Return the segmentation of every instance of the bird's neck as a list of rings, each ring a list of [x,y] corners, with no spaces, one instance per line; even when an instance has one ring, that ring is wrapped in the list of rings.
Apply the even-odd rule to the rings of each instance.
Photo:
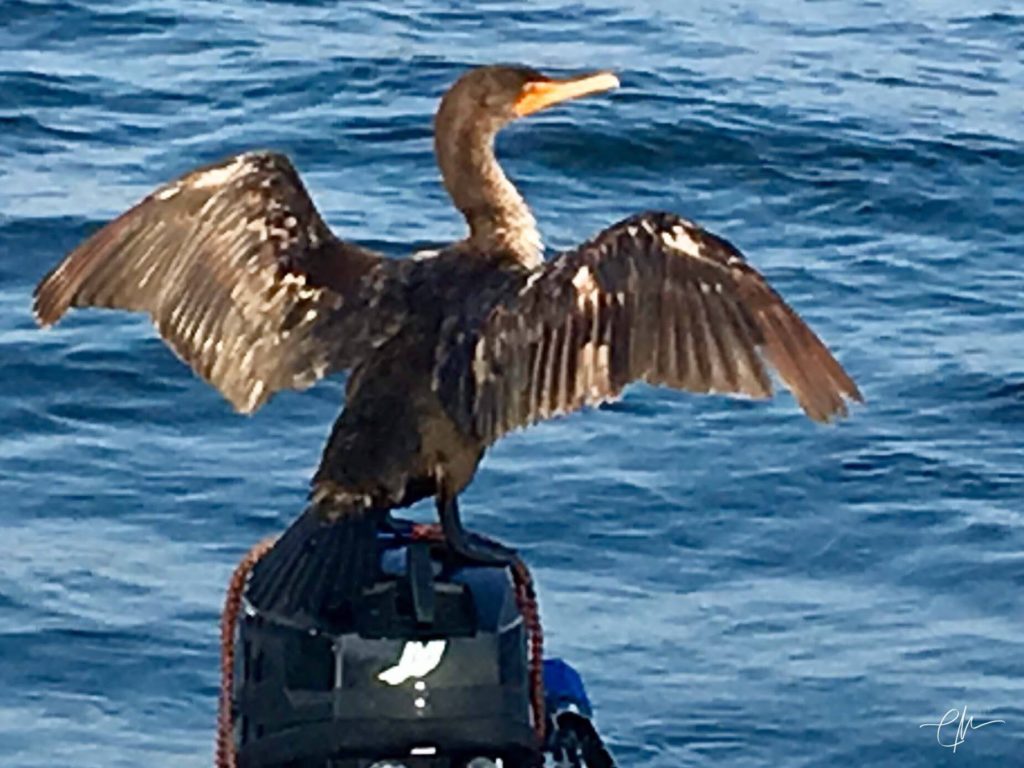
[[[542,262],[542,243],[535,219],[524,199],[502,170],[494,151],[494,132],[480,130],[480,126],[469,123],[436,143],[438,160],[445,185],[454,203],[466,219],[470,232],[463,244],[471,251],[509,256],[531,269]]]

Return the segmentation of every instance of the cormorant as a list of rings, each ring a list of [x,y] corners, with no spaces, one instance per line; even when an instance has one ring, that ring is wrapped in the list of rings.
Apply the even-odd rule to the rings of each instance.
[[[485,559],[493,554],[462,537],[456,497],[469,483],[486,448],[510,430],[616,397],[635,379],[695,392],[737,393],[760,399],[773,394],[768,368],[773,366],[809,417],[822,422],[846,413],[845,399],[862,400],[856,385],[815,334],[731,243],[672,213],[648,212],[631,216],[545,263],[536,220],[494,157],[494,137],[507,123],[566,100],[618,87],[618,79],[607,71],[559,80],[523,66],[484,66],[465,73],[442,97],[435,121],[435,150],[444,186],[469,226],[468,236],[428,258],[392,260],[340,239],[325,225],[288,157],[271,151],[249,151],[198,169],[158,189],[75,248],[36,288],[35,313],[41,325],[54,324],[72,305],[146,311],[174,351],[243,413],[252,413],[282,388],[306,388],[328,373],[350,370],[344,409],[337,420],[312,483],[311,503],[254,571],[248,597],[263,610],[313,614],[350,599],[376,572],[375,532],[391,510],[433,495],[451,545],[466,555]]]

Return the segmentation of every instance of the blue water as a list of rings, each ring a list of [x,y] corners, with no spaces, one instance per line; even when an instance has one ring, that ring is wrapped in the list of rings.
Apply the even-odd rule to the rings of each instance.
[[[217,677],[217,620],[226,578],[244,550],[294,517],[342,397],[342,380],[280,396],[251,420],[238,416],[167,351],[142,317],[78,312],[52,332],[36,331],[29,310],[32,285],[77,241],[157,185],[200,163],[251,147],[275,147],[292,155],[329,222],[343,235],[395,254],[462,235],[430,156],[431,113],[444,87],[470,64],[515,60],[557,71],[614,68],[624,88],[517,124],[500,138],[499,153],[535,208],[550,248],[566,247],[635,210],[664,207],[698,220],[737,243],[829,342],[870,401],[835,428],[804,420],[788,395],[757,404],[634,387],[620,405],[556,421],[507,439],[490,454],[463,501],[471,525],[520,547],[536,571],[549,648],[581,669],[604,731],[624,768],[700,766],[1011,766],[1024,764],[1024,183],[1024,8],[1008,0],[649,2],[345,2],[264,0],[2,0],[0,21],[0,765],[23,768],[205,765],[210,762]],[[1006,720],[968,734],[954,755],[919,725],[966,706],[976,721]]]

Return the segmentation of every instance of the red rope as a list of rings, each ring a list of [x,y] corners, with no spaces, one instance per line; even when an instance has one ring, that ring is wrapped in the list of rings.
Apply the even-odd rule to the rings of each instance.
[[[235,638],[242,599],[249,573],[258,561],[272,548],[277,537],[269,537],[254,545],[245,555],[234,571],[228,585],[220,626],[221,657],[220,666],[221,679],[219,693],[215,759],[215,768],[235,768],[237,759],[234,733],[233,694],[234,690]],[[523,618],[529,645],[529,665],[530,699],[534,717],[534,728],[540,745],[544,743],[546,727],[543,674],[543,634],[532,576],[525,562],[516,555],[512,562],[512,572],[515,585],[517,606]],[[414,525],[412,538],[444,544],[445,539],[441,526],[435,525]]]
[[[221,657],[220,666],[221,679],[219,692],[215,760],[215,768],[235,768],[237,758],[234,736],[233,699],[235,655],[235,637],[242,598],[249,573],[255,565],[272,547],[277,537],[269,537],[254,545],[245,555],[234,571],[228,585],[220,626]]]
[[[543,672],[543,633],[532,575],[523,560],[516,555],[512,566],[516,587],[517,605],[523,617],[529,644],[529,669],[531,702],[534,714],[534,727],[539,745],[544,746],[546,733],[545,694]]]

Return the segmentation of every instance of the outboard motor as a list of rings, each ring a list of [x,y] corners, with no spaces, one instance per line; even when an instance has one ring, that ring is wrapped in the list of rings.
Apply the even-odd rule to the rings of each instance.
[[[510,568],[467,563],[452,558],[445,549],[414,538],[398,523],[394,532],[380,534],[381,577],[344,615],[302,620],[265,613],[249,603],[240,622],[235,659],[235,736],[238,768],[525,768],[553,762],[559,765],[614,768],[590,721],[590,706],[578,675],[568,665],[556,660],[544,663],[549,736],[545,745],[538,744],[531,708],[526,626],[517,603],[513,575]]]
[[[462,768],[478,757],[513,767],[538,763],[539,748],[530,710],[526,631],[518,607],[509,568],[458,564],[421,541],[399,534],[381,534],[381,577],[345,617],[302,624],[247,606],[239,631],[236,674],[236,738],[239,768],[366,768],[372,764],[440,768]]]

